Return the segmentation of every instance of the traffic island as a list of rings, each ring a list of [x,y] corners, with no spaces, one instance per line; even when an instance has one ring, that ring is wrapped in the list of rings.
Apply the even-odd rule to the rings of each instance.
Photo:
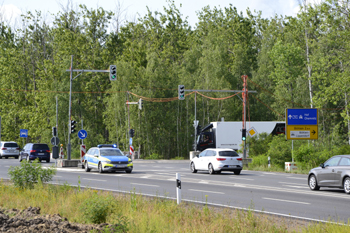
[[[78,167],[78,163],[80,163],[80,160],[76,159],[78,160],[71,160],[61,159],[57,159],[57,167]]]

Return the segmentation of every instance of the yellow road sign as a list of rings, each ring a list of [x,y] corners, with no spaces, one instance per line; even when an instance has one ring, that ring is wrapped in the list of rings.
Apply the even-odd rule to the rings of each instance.
[[[288,140],[317,140],[318,138],[318,125],[287,125],[286,135]]]

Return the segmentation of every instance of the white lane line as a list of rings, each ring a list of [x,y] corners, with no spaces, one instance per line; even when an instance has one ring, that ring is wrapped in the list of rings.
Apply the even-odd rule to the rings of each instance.
[[[164,167],[166,168],[173,169],[175,167]]]
[[[229,177],[233,179],[245,180],[249,180],[253,181],[254,179],[245,178],[235,177]]]
[[[291,187],[303,189],[301,188],[308,188],[305,186],[297,186],[287,185],[283,185],[281,186]]]
[[[287,202],[301,204],[309,205],[311,203],[301,202],[296,201],[284,200],[279,199],[267,198],[263,197],[263,199],[276,201]]]
[[[203,180],[198,183],[204,184],[208,184],[210,182],[204,181]]]
[[[129,184],[136,185],[148,186],[153,187],[160,187],[158,185],[154,185],[144,184],[135,183],[131,183]]]
[[[305,180],[306,182],[307,178],[304,178],[292,177],[286,177],[292,179],[296,179]]]
[[[284,182],[283,182],[277,182],[283,184],[296,185],[301,185],[299,186],[304,185],[304,184],[296,183]],[[306,184],[305,182],[305,186]]]
[[[97,181],[106,182],[107,180],[94,179],[84,178],[82,179],[86,180]]]
[[[226,193],[220,192],[211,191],[203,190],[189,189],[187,190],[192,191],[199,192],[208,193],[223,194],[224,194]]]

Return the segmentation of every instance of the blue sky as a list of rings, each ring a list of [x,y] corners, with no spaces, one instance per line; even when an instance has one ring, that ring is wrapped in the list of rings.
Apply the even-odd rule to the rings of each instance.
[[[188,16],[188,20],[191,26],[194,26],[197,21],[197,17],[196,12],[201,10],[203,7],[208,5],[212,8],[215,6],[219,8],[228,7],[230,3],[240,11],[245,12],[248,7],[252,10],[262,11],[264,17],[271,17],[277,14],[282,15],[295,16],[299,9],[299,0],[218,0],[175,0],[176,7],[179,7],[183,16]],[[80,4],[84,4],[89,8],[103,7],[104,9],[113,10],[117,9],[118,2],[124,12],[124,17],[129,21],[133,21],[138,18],[137,13],[139,13],[142,17],[146,12],[146,6],[148,6],[151,11],[162,11],[163,6],[167,6],[167,0],[149,0],[145,1],[139,0],[76,0],[70,0],[75,7]],[[0,14],[2,15],[2,19],[9,20],[13,23],[18,15],[27,11],[31,11],[40,10],[49,20],[50,16],[47,12],[56,13],[61,10],[61,5],[67,6],[68,0],[0,0]],[[311,2],[316,0],[307,0]],[[180,8],[180,3],[183,6]]]

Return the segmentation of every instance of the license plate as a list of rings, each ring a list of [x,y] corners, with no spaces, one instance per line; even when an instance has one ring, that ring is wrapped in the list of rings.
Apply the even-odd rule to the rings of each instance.
[[[125,166],[123,165],[115,165],[115,167],[120,168],[125,168]]]
[[[235,167],[237,166],[235,165],[229,165],[230,168]]]
[[[45,155],[45,153],[38,153],[38,155]]]

